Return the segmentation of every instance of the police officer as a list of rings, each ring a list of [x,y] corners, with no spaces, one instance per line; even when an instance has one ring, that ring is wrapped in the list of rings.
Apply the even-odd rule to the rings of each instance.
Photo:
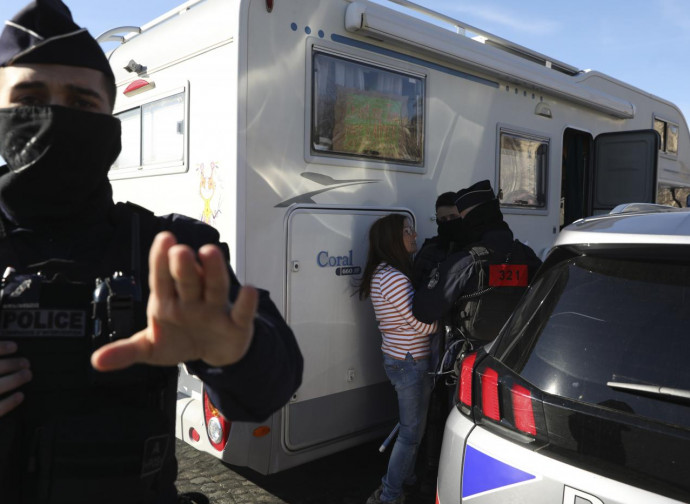
[[[0,169],[0,271],[10,266],[3,285],[3,325],[9,329],[17,316],[36,319],[11,333],[18,337],[7,339],[0,330],[0,478],[2,502],[114,502],[171,504],[177,501],[175,486],[174,432],[177,364],[182,362],[204,382],[212,404],[230,420],[263,420],[285,403],[301,383],[303,362],[296,340],[265,291],[240,286],[228,265],[229,254],[214,228],[178,215],[155,217],[145,209],[113,202],[107,172],[120,152],[120,123],[112,114],[115,95],[114,77],[102,50],[88,32],[74,24],[70,11],[60,0],[36,0],[7,22],[0,36],[0,154],[8,164]],[[83,383],[71,383],[72,392],[45,377],[61,366],[62,348],[81,349],[73,337],[87,319],[77,309],[69,335],[56,327],[40,345],[50,345],[50,359],[31,355],[32,328],[48,326],[63,313],[41,306],[50,291],[55,307],[69,303],[59,292],[77,292],[84,285],[92,292],[94,279],[117,281],[123,274],[132,292],[122,326],[114,314],[120,308],[108,305],[103,319],[117,328],[109,333],[100,327],[84,338],[112,336],[69,368],[61,369],[53,376],[83,377]],[[10,295],[24,296],[43,281],[37,305],[18,303],[9,317]],[[55,408],[73,401],[74,411],[41,410],[40,397]],[[19,287],[10,287],[14,278],[24,279]],[[123,335],[123,326],[136,329]]]
[[[463,241],[463,229],[460,214],[455,204],[456,192],[445,192],[438,196],[435,203],[435,218],[437,225],[437,235],[425,240],[421,248],[414,258],[412,280],[415,290],[421,289],[431,273],[452,253],[461,249],[457,244]],[[420,460],[424,467],[418,468],[420,475],[419,495],[433,495],[435,488],[445,423],[448,413],[448,395],[453,392],[446,386],[445,380],[437,380],[432,391],[428,408],[426,429],[420,449]],[[432,368],[436,369],[440,358],[445,352],[447,343],[444,329],[442,325],[439,332],[431,336],[430,343],[432,351]]]
[[[456,251],[451,253],[425,276],[416,290],[413,305],[413,314],[422,321],[444,320],[447,324],[463,331],[466,337],[477,340],[488,341],[494,338],[512,311],[522,292],[541,262],[531,248],[515,239],[501,212],[499,203],[488,180],[483,180],[455,194],[455,204],[461,218],[453,221],[453,245]],[[510,276],[511,280],[498,280],[492,286],[489,281],[490,268],[492,264],[501,268],[504,276]],[[511,279],[514,275],[520,277],[518,282]]]
[[[420,284],[439,263],[446,259],[449,253],[456,251],[455,243],[458,239],[458,234],[462,234],[462,220],[455,204],[456,192],[447,192],[438,196],[435,203],[437,230],[437,235],[431,238],[426,239],[414,259],[412,278],[414,289],[419,288]]]

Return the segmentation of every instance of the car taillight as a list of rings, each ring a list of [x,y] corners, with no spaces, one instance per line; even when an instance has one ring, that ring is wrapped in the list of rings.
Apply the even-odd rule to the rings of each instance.
[[[476,353],[471,353],[464,358],[461,364],[460,380],[458,386],[458,398],[461,404],[468,408],[472,408],[472,378],[473,370],[477,355]]]
[[[482,409],[482,413],[487,417],[493,420],[497,421],[501,420],[499,402],[498,377],[498,373],[494,369],[486,368],[481,375],[481,385],[482,395],[481,399]]]
[[[514,384],[511,389],[511,395],[515,425],[518,430],[534,436],[537,434],[531,395],[530,391],[526,388],[518,384]]]
[[[204,389],[203,396],[204,414],[207,433],[210,443],[216,450],[221,451],[225,448],[232,423],[225,419],[222,415],[212,403]]]
[[[469,354],[462,362],[458,387],[459,410],[479,424],[484,425],[521,442],[542,444],[548,440],[540,391],[531,389],[530,385],[499,361],[490,356],[481,357],[477,363],[477,353]]]

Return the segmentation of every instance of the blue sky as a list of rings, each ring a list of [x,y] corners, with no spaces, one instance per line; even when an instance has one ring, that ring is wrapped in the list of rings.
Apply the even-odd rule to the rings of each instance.
[[[690,2],[686,0],[580,0],[576,3],[562,0],[482,0],[416,0],[420,4],[579,68],[598,70],[677,104],[684,113],[687,122],[690,116]],[[97,35],[110,28],[126,25],[142,25],[183,2],[179,0],[66,0],[78,24],[88,27],[92,34]],[[25,4],[25,0],[0,0],[0,20],[8,19]],[[301,0],[274,0],[278,5],[282,2],[297,2]]]

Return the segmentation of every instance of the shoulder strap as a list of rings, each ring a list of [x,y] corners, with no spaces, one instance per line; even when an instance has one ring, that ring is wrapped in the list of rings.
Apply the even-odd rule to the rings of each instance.
[[[475,299],[492,290],[492,287],[487,287],[487,269],[482,261],[487,261],[492,254],[492,251],[487,247],[483,245],[476,245],[467,249],[473,260],[472,266],[471,267],[475,269],[475,273],[477,276],[477,288],[474,292],[460,296],[458,299],[459,302]]]
[[[155,234],[155,217],[153,213],[137,205],[129,203],[117,203],[113,210],[111,221],[115,229],[111,246],[108,249],[102,262],[104,269],[109,270],[114,268],[128,269],[131,274],[138,278],[145,270],[143,261],[148,255],[142,247],[146,246],[147,240]],[[128,265],[126,258],[129,257]]]

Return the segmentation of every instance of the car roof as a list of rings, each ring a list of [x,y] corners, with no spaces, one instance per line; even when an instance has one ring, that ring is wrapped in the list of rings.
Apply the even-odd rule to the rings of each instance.
[[[690,209],[682,209],[660,205],[638,204],[626,204],[615,208],[610,214],[578,220],[562,230],[553,246],[585,244],[653,244],[686,245],[690,244]]]

